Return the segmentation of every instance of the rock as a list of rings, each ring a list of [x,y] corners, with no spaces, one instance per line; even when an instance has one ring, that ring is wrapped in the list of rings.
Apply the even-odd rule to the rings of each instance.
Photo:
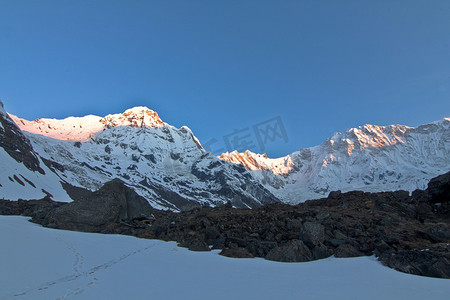
[[[254,258],[254,257],[247,249],[243,248],[231,248],[233,249],[228,248],[227,249],[223,249],[219,254],[223,256],[237,258]]]
[[[219,238],[220,234],[219,230],[215,227],[207,227],[207,228],[203,230],[204,235],[206,240],[217,240],[215,239]]]
[[[342,257],[340,258],[349,257],[356,257],[363,256],[364,254],[353,247],[352,245],[348,244],[342,244],[337,247],[334,253],[336,257]]]
[[[193,251],[210,251],[210,249],[207,243],[206,243],[202,240],[197,238],[193,238],[186,242],[186,243],[181,245],[181,246],[186,247],[190,250]]]
[[[427,191],[429,200],[433,203],[444,203],[448,204],[450,200],[450,172],[447,173],[439,176],[437,176],[429,181]]]
[[[331,214],[325,211],[322,211],[318,213],[316,217],[317,220],[322,221],[326,219],[327,219],[330,215]]]
[[[0,214],[5,215],[21,215],[33,217],[33,221],[42,221],[47,215],[51,211],[66,204],[66,203],[59,202],[53,201],[47,197],[39,200],[20,200],[16,201],[2,200],[0,198]]]
[[[34,150],[29,139],[25,136],[19,128],[10,117],[8,114],[0,112],[0,147],[7,153],[15,160],[19,163],[21,163],[27,168],[32,171],[36,171],[41,174],[45,174],[45,172],[42,168],[37,154]],[[1,110],[3,110],[3,106],[0,101]]]
[[[209,241],[208,242],[211,246],[212,244],[212,249],[223,249],[225,247],[225,243],[226,239],[221,234],[217,239]]]
[[[383,241],[381,241],[375,245],[375,255],[376,253],[378,257],[381,253],[385,253],[392,250],[392,249],[388,244]]]
[[[336,230],[334,233],[335,238],[341,240],[348,241],[349,239],[348,237],[339,230]]]
[[[407,251],[403,250],[396,253],[384,253],[379,256],[380,261],[385,265],[400,271],[407,273],[425,276],[444,278],[450,278],[450,256],[448,249],[441,252],[434,253],[434,251],[429,249],[423,249],[421,250]]]
[[[299,236],[300,240],[301,240],[311,248],[324,242],[325,238],[325,229],[323,225],[319,223],[313,222],[305,222],[303,225]]]
[[[334,247],[336,247],[342,244],[346,244],[348,242],[345,240],[333,238],[327,241],[328,244]]]
[[[326,258],[330,256],[330,253],[328,249],[325,245],[321,244],[320,244],[316,246],[311,250],[313,257],[314,260]]]
[[[309,261],[313,260],[313,256],[309,248],[300,240],[293,240],[282,246],[275,247],[267,254],[265,258],[269,260],[284,262],[302,262]]]
[[[48,214],[42,222],[43,225],[51,226],[55,228],[84,231],[93,232],[100,232],[104,229],[111,223],[127,222],[138,217],[151,215],[153,209],[145,199],[140,196],[132,189],[128,187],[121,181],[117,179],[107,183],[99,190],[91,194],[73,202],[57,208]]]

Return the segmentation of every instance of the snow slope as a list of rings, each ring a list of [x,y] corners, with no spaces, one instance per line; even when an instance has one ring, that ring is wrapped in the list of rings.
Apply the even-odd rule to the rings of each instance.
[[[332,191],[337,190],[347,191],[354,190],[361,190],[371,192],[383,191],[424,189],[431,178],[450,171],[450,117],[441,120],[415,128],[401,125],[382,126],[366,125],[350,129],[342,133],[336,133],[318,146],[304,149],[284,157],[273,159],[263,155],[250,152],[240,153],[236,151],[222,154],[220,158],[226,161],[242,165],[250,171],[252,175],[282,201],[294,204],[310,199],[315,199],[325,197]]]
[[[44,175],[36,171],[31,171],[22,164],[18,163],[1,148],[0,149],[0,159],[1,163],[0,174],[0,199],[16,200],[21,199],[27,200],[36,199],[41,199],[50,194],[53,198],[63,202],[71,202],[72,200],[61,186],[60,178],[49,169],[45,165],[40,159],[40,163],[45,173]]]
[[[60,178],[47,167],[39,156],[37,155],[29,142],[16,125],[8,116],[0,101],[0,160],[1,164],[0,171],[0,198],[13,200],[22,199],[40,199],[48,195],[61,201],[66,202],[72,201],[60,184]]]
[[[450,280],[422,277],[401,273],[383,266],[373,257],[348,258],[342,259],[332,258],[306,263],[283,263],[254,259],[236,259],[219,256],[217,252],[193,252],[177,247],[176,243],[141,239],[128,236],[93,234],[50,229],[28,222],[28,218],[13,216],[0,216],[0,240],[5,241],[0,248],[0,299],[189,299],[351,299],[385,299],[447,299],[450,292]]]

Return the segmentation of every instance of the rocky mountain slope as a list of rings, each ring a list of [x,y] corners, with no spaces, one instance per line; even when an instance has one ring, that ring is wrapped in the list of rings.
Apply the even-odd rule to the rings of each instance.
[[[52,197],[61,201],[72,201],[60,184],[60,178],[46,166],[43,160],[34,150],[29,140],[9,117],[3,107],[3,103],[0,101],[0,159],[1,163],[0,174],[0,198],[7,199],[39,199],[45,197]]]
[[[400,125],[382,126],[366,125],[350,129],[342,133],[336,133],[318,146],[304,149],[284,157],[273,159],[263,155],[250,152],[240,153],[236,151],[222,154],[220,159],[241,165],[251,171],[252,176],[284,202],[294,204],[310,199],[317,199],[327,196],[331,191],[340,190],[344,191],[359,190],[368,192],[385,191],[424,189],[431,178],[450,170],[450,118],[446,118],[439,121],[414,128]]]
[[[121,179],[147,200],[155,208],[167,208],[175,210],[184,210],[203,205],[215,205],[231,201],[235,207],[253,208],[265,204],[279,201],[260,184],[241,166],[222,161],[206,152],[188,127],[178,129],[163,122],[156,113],[145,107],[136,107],[123,113],[102,117],[90,116],[79,118],[72,117],[63,120],[43,119],[29,121],[10,115],[23,132],[16,127],[16,132],[23,138],[18,144],[28,144],[36,159],[45,161],[56,179],[50,183],[61,188],[61,183],[73,200],[79,198],[88,191],[98,190],[103,184],[115,178]],[[18,193],[12,193],[12,188],[3,188],[2,196],[7,199],[38,199],[40,194],[25,195]],[[10,171],[5,173],[0,184],[7,181]],[[15,124],[3,113],[4,118],[8,124]],[[16,169],[17,162],[7,164]],[[56,195],[51,199],[60,200]],[[34,184],[38,190],[40,185]]]

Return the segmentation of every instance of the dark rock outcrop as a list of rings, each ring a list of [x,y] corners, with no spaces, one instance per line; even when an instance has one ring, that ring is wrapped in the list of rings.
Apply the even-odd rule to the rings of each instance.
[[[49,213],[57,208],[64,206],[67,203],[51,201],[49,197],[38,200],[22,200],[14,201],[4,200],[0,200],[0,215],[16,215],[29,216],[33,218],[37,223],[42,223],[45,218]]]
[[[132,189],[125,185],[122,181],[116,179],[107,183],[99,190],[77,200],[73,202],[57,208],[49,213],[41,223],[45,226],[54,228],[94,232],[98,232],[103,230],[112,223],[126,222],[138,218],[152,215],[152,208],[145,199],[140,196]]]
[[[266,259],[275,261],[286,262],[304,262],[313,260],[313,256],[309,248],[300,240],[291,240],[284,245],[277,247],[273,248],[265,257]]]
[[[36,171],[42,174],[45,174],[44,170],[41,168],[38,156],[34,151],[32,146],[28,138],[24,136],[22,132],[19,128],[6,113],[3,108],[3,104],[0,100],[0,147],[4,149],[9,155],[19,163],[23,163],[23,165],[32,171]]]
[[[223,249],[219,254],[223,256],[237,258],[252,258],[254,257],[247,249],[243,248],[231,248],[233,249],[226,248],[228,249]]]
[[[432,203],[436,203],[447,204],[450,202],[450,171],[448,173],[438,176],[430,180],[428,184],[427,193],[428,198]]]

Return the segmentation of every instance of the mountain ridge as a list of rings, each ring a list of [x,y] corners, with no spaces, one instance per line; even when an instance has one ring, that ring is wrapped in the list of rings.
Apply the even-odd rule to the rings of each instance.
[[[87,118],[94,121],[92,126],[85,128],[79,122],[86,118],[70,118],[62,120],[39,119],[35,121],[28,121],[15,117],[17,124],[40,158],[55,168],[51,170],[60,180],[64,187],[70,186],[92,191],[98,190],[107,182],[118,177],[143,197],[155,208],[177,210],[185,210],[204,205],[221,205],[230,201],[235,207],[252,208],[268,203],[278,202],[278,199],[253,179],[244,168],[222,161],[205,151],[190,129],[185,126],[178,129],[162,121],[156,113],[144,107],[138,107],[126,111],[122,114],[110,115],[103,118],[92,116]],[[0,188],[0,196],[10,198],[11,190]],[[11,174],[3,174],[0,184],[7,181]],[[31,188],[28,199],[34,195]],[[15,166],[11,166],[12,173]],[[68,126],[63,122],[69,122]]]
[[[240,153],[236,151],[224,153],[217,158],[205,151],[200,142],[188,127],[184,126],[178,129],[162,121],[156,112],[142,106],[129,109],[122,113],[101,117],[90,115],[83,117],[70,117],[62,120],[52,119],[40,119],[29,121],[10,115],[43,160],[61,165],[53,171],[62,180],[72,185],[93,191],[98,189],[106,182],[114,178],[119,178],[135,188],[157,208],[186,209],[200,205],[216,205],[230,201],[237,207],[252,207],[280,200],[286,203],[294,204],[310,199],[326,197],[331,191],[340,190],[344,191],[357,190],[372,192],[404,189],[410,191],[424,187],[431,178],[450,170],[450,117],[417,127],[401,125],[380,126],[367,124],[334,134],[319,145],[302,149],[284,157],[272,158],[247,151]]]
[[[61,140],[84,141],[88,140],[98,133],[107,128],[122,126],[141,127],[162,127],[166,125],[155,111],[143,106],[138,106],[126,110],[122,113],[114,114],[110,114],[103,117],[93,115],[89,115],[82,117],[68,117],[63,119],[43,118],[39,118],[33,121],[29,121],[11,114],[8,114],[15,123],[24,131],[49,137]]]
[[[273,193],[284,202],[295,204],[310,199],[316,199],[324,197],[334,190],[361,190],[369,192],[405,189],[411,192],[418,188],[423,190],[428,180],[450,170],[450,118],[445,118],[434,122],[416,127],[401,125],[378,126],[368,124],[347,130],[341,133],[335,133],[319,145],[302,149],[280,158],[270,158],[265,155],[258,154],[247,151],[240,153],[236,151],[223,153],[219,158],[233,163],[242,165],[252,172],[250,173]]]

